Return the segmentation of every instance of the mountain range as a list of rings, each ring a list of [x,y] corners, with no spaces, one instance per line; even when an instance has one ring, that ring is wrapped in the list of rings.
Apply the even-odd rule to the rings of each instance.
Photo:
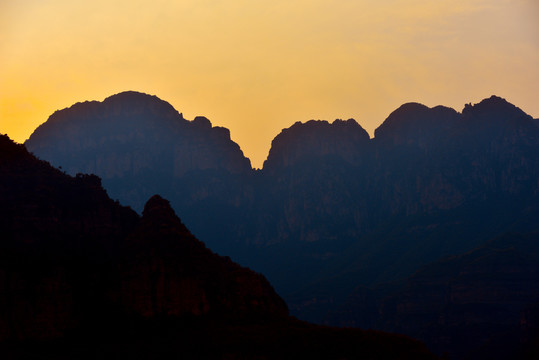
[[[311,325],[289,316],[286,304],[276,293],[265,277],[214,253],[191,234],[164,198],[155,194],[146,203],[141,215],[109,198],[96,175],[70,176],[31,155],[25,148],[2,135],[0,139],[0,225],[2,230],[0,272],[0,352],[2,358],[33,359],[69,359],[122,358],[148,359],[177,357],[184,358],[269,359],[297,357],[324,358],[435,359],[422,344],[406,337],[356,329],[342,329]]]
[[[416,103],[405,104],[390,114],[370,138],[364,129],[353,119],[330,122],[317,120],[294,124],[276,136],[262,169],[255,171],[225,128],[215,127],[204,116],[188,121],[169,104],[154,96],[126,91],[99,102],[80,103],[55,113],[35,131],[25,144],[32,153],[71,175],[90,173],[98,175],[109,195],[141,213],[146,199],[157,193],[166,198],[185,223],[209,248],[265,275],[285,299],[292,314],[313,322],[376,328],[402,332],[426,341],[431,348],[459,357],[490,353],[494,340],[519,323],[516,317],[476,316],[474,326],[499,329],[473,342],[451,335],[455,332],[467,333],[462,327],[433,326],[433,319],[441,319],[440,307],[424,305],[426,322],[399,319],[415,319],[417,312],[380,311],[392,304],[420,304],[425,295],[415,285],[426,267],[457,266],[445,259],[478,251],[509,232],[533,242],[539,229],[539,128],[536,120],[502,98],[493,96],[474,105],[468,103],[461,112],[442,106],[432,108]],[[503,304],[514,314],[539,301],[536,291],[530,291],[517,300]],[[479,300],[471,308],[488,313],[487,290],[471,285],[468,296]],[[494,298],[523,284],[514,276],[510,282],[495,282]],[[456,284],[463,280],[455,274],[436,272],[437,279],[428,281],[438,290],[436,283],[451,277]],[[453,311],[455,322],[469,323],[463,311]],[[452,307],[454,303],[449,299],[444,306]]]

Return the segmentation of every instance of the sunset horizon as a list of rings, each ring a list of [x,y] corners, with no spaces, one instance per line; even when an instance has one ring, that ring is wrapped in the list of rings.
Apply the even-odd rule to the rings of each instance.
[[[60,0],[41,2],[27,0],[1,2],[0,69],[0,130],[21,143],[55,111],[85,100],[100,100],[128,89],[156,95],[171,104],[189,120],[199,115],[208,117],[214,125],[226,127],[255,167],[261,167],[274,136],[297,121],[346,119],[353,118],[371,135],[390,113],[405,102],[418,102],[429,106],[444,105],[460,111],[467,102],[475,103],[492,95],[503,97],[534,117],[539,117],[539,69],[536,65],[539,58],[539,6],[531,0],[511,1],[445,1],[433,3],[424,0],[404,1],[400,0],[345,2],[336,3],[323,0],[256,4],[246,1],[184,1],[177,3],[161,0],[156,2],[96,1],[84,4]]]
[[[539,358],[539,0],[275,0],[270,2],[246,0],[0,0],[0,329],[0,359],[178,358],[185,359],[442,359],[535,360]]]
[[[405,103],[403,103],[388,112],[386,116],[380,122],[371,129],[365,128],[359,119],[351,118],[340,118],[328,119],[314,118],[295,121],[284,127],[273,135],[272,140],[283,130],[289,128],[297,122],[304,123],[314,120],[315,121],[326,121],[330,124],[338,120],[347,120],[352,119],[357,122],[360,126],[366,130],[372,140],[373,139],[375,130],[381,125],[393,111],[406,104],[413,103],[423,104],[429,108],[433,108],[439,106],[448,107],[453,109],[459,113],[462,113],[462,111],[467,104],[475,104],[479,103],[483,100],[493,97],[499,97],[518,107],[526,113],[529,114],[526,110],[511,102],[510,99],[505,98],[496,94],[492,94],[477,101],[468,101],[459,108],[453,108],[442,104],[428,105],[418,101],[412,101]],[[66,107],[55,110],[47,120],[53,117],[54,114],[68,109],[77,104],[87,102],[103,102],[107,99],[123,93],[138,93],[155,97],[170,104],[185,120],[192,121],[198,116],[207,117],[203,114],[196,114],[192,117],[188,117],[179,109],[165,99],[160,98],[158,94],[153,94],[135,90],[126,90],[118,93],[112,94],[102,99],[85,99],[72,104]],[[263,164],[267,159],[267,157],[271,146],[269,146],[265,155],[262,159],[256,158],[256,163],[245,151],[241,143],[235,140],[233,131],[231,134],[231,140],[237,143],[242,151],[245,157],[250,160],[251,166],[255,169],[262,169]],[[15,138],[11,138],[17,142],[22,143],[26,142],[34,131],[32,131],[27,137],[21,140]],[[228,128],[217,123],[212,119],[208,117],[213,127],[218,126]],[[42,124],[38,124],[35,130]]]

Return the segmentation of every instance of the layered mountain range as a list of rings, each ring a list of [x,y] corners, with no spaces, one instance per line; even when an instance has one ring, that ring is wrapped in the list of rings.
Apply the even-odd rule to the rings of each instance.
[[[214,253],[192,235],[175,213],[167,200],[156,194],[146,202],[141,216],[109,198],[96,175],[69,176],[27,152],[23,145],[15,144],[4,135],[0,137],[0,225],[2,232],[0,248],[0,355],[4,358],[78,359],[119,358],[150,359],[176,357],[184,358],[271,359],[304,356],[317,358],[434,358],[421,343],[402,336],[356,330],[314,326],[290,317],[285,303],[276,293],[265,277]]]
[[[539,128],[536,120],[502,98],[494,96],[474,105],[467,104],[461,112],[442,106],[430,108],[417,103],[405,104],[390,114],[376,131],[373,140],[355,120],[318,121],[298,122],[276,136],[262,170],[253,170],[237,144],[231,141],[228,130],[214,126],[204,117],[187,120],[167,103],[155,97],[135,92],[128,92],[112,96],[102,102],[81,103],[55,113],[32,134],[26,145],[35,155],[72,174],[93,173],[101,177],[109,196],[141,212],[145,200],[156,192],[171,200],[171,205],[191,230],[213,250],[265,274],[284,297],[292,313],[307,320],[396,330],[422,337],[441,352],[459,348],[457,356],[465,356],[493,340],[495,333],[472,344],[461,343],[455,338],[439,346],[447,336],[439,329],[428,333],[386,316],[374,318],[357,313],[378,308],[389,297],[398,303],[399,291],[422,267],[448,256],[457,256],[482,247],[489,241],[508,232],[525,234],[539,231]],[[375,307],[358,304],[358,291],[377,301]],[[539,302],[532,291],[523,297],[530,303]],[[524,300],[511,304],[513,313],[520,311]],[[498,293],[502,294],[510,283],[498,283]],[[432,310],[431,317],[440,315],[439,307],[426,307]],[[343,314],[355,314],[353,319],[342,318]]]

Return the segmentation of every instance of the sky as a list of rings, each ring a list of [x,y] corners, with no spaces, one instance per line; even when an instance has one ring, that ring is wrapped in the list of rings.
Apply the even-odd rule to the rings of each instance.
[[[445,105],[460,111],[466,103],[476,103],[494,94],[503,97],[534,117],[539,118],[539,0],[149,0],[0,0],[0,133],[6,133],[17,142],[22,142],[55,111],[85,100],[101,100],[120,91],[131,90],[149,93],[169,102],[188,119],[201,115],[208,117],[215,126],[226,126],[254,167],[261,167],[274,136],[297,121],[346,119],[353,118],[371,135],[390,113],[404,103],[414,101],[430,106]]]

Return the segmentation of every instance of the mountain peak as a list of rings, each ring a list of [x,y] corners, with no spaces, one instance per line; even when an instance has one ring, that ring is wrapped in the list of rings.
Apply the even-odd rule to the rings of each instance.
[[[533,118],[520,109],[503,98],[494,95],[489,98],[483,100],[477,104],[466,104],[462,112],[463,124],[468,134],[475,137],[479,134],[488,141],[503,141],[509,143],[513,143],[520,142],[530,144],[537,144],[539,141],[539,129]]]
[[[532,118],[519,108],[509,102],[505,99],[495,95],[493,95],[489,98],[484,99],[477,104],[466,104],[462,112],[464,117],[468,117],[477,116],[481,118],[503,118],[507,119],[522,118],[526,117],[532,119]]]
[[[103,102],[104,108],[112,108],[118,113],[122,112],[125,113],[138,113],[142,112],[145,113],[158,114],[161,116],[171,117],[177,119],[184,120],[182,115],[169,103],[161,99],[157,96],[135,91],[126,91],[107,97]]]
[[[276,166],[291,166],[308,158],[332,155],[338,156],[349,162],[354,163],[358,161],[363,145],[368,144],[370,138],[367,132],[353,119],[344,120],[338,119],[331,123],[325,120],[310,120],[305,123],[297,122],[293,124],[290,128],[284,129],[274,139],[267,159],[264,163],[264,168],[270,168]]]
[[[409,102],[403,104],[398,108],[391,113],[390,116],[396,117],[397,116],[413,116],[417,114],[417,112],[423,111],[427,111],[431,108],[423,104],[416,102]]]
[[[143,212],[143,216],[147,217],[152,215],[158,213],[169,215],[175,215],[175,214],[171,206],[169,201],[156,194],[151,197],[147,202],[144,208]]]
[[[459,115],[454,109],[442,106],[438,106],[431,108],[419,103],[412,102],[404,104],[390,114],[386,120],[375,130],[375,138],[377,142],[389,143],[394,145],[413,144],[422,147],[431,142],[442,132],[452,126],[458,120]]]
[[[157,96],[137,91],[129,90],[128,91],[124,91],[107,97],[104,101],[129,101],[145,99],[154,99],[160,100]]]
[[[169,201],[156,194],[151,197],[146,203],[144,207],[143,213],[143,220],[156,224],[164,226],[170,225],[174,227],[178,227],[178,230],[183,231],[188,231],[185,226],[176,214],[172,208]]]
[[[140,211],[149,197],[157,192],[168,198],[172,198],[176,192],[174,182],[193,171],[215,171],[223,173],[242,173],[252,170],[250,160],[245,157],[239,146],[231,140],[228,129],[213,126],[206,117],[198,116],[192,121],[187,120],[167,102],[155,96],[133,91],[127,91],[107,97],[103,102],[96,101],[80,103],[56,112],[43,124],[37,128],[26,143],[29,150],[38,156],[49,160],[54,166],[61,167],[69,174],[84,173],[93,173],[101,177],[105,183],[113,183],[114,188],[107,189],[112,196]],[[143,185],[135,196],[122,185],[129,177],[137,177],[141,181],[156,179],[162,186],[157,190]],[[187,197],[195,193],[191,191]]]

